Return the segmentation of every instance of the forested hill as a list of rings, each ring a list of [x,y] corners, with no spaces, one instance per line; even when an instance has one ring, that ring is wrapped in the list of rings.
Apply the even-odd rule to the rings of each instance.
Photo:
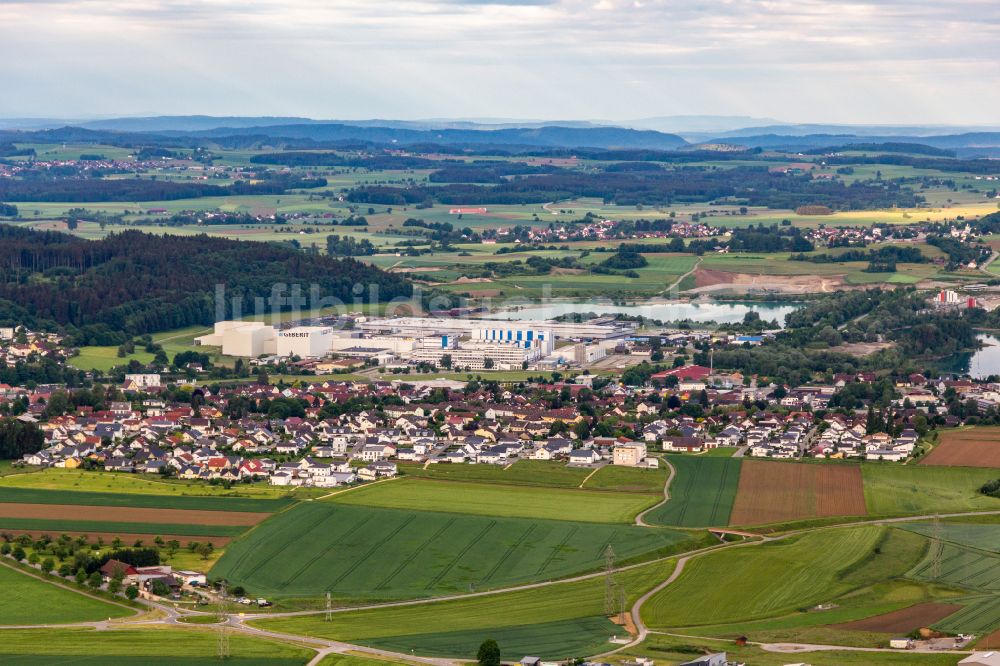
[[[365,285],[363,297],[368,299],[369,285],[377,285],[379,300],[411,295],[413,287],[405,280],[354,260],[311,254],[276,244],[223,239],[206,236],[161,236],[134,231],[112,234],[102,240],[90,241],[55,232],[41,232],[0,224],[0,324],[24,324],[31,326],[60,326],[80,344],[117,344],[134,335],[198,324],[209,325],[215,320],[215,285],[225,285],[228,308],[234,296],[243,296],[244,314],[252,314],[253,297],[269,298],[274,283],[300,284],[304,297],[313,283],[319,286],[321,296],[353,302],[352,288],[357,284]]]

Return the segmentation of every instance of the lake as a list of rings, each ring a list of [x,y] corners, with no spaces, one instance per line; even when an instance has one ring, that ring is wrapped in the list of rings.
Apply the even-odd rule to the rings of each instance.
[[[796,304],[773,302],[688,302],[684,301],[670,302],[663,301],[640,305],[617,305],[593,302],[571,303],[558,302],[504,309],[489,313],[489,317],[513,320],[549,320],[565,314],[592,312],[601,315],[623,314],[644,317],[665,322],[675,322],[685,320],[699,322],[740,323],[748,312],[755,311],[766,321],[777,320],[782,327],[786,315],[801,306]]]
[[[951,356],[946,364],[949,371],[961,374],[967,374],[976,379],[984,379],[991,375],[1000,375],[1000,339],[995,336],[981,333],[977,337],[984,346],[975,352],[964,352]]]

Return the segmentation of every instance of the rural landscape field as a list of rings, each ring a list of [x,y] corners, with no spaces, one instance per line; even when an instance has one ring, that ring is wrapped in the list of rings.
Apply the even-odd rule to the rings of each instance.
[[[1000,3],[986,2],[508,0],[102,2],[0,0],[0,558],[0,666],[1000,666],[1000,86]]]

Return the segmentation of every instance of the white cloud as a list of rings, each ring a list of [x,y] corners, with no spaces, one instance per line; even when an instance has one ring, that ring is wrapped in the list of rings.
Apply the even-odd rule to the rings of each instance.
[[[1000,4],[992,0],[958,0],[946,3],[927,0],[714,0],[340,0],[332,3],[319,0],[150,0],[141,3],[122,0],[0,1],[0,79],[6,83],[0,115],[57,115],[146,113],[285,114],[337,117],[507,116],[541,118],[613,118],[692,113],[739,114],[819,121],[996,123],[1000,96]]]

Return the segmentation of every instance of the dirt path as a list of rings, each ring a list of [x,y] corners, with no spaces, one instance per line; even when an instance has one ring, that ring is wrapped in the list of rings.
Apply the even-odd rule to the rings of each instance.
[[[689,271],[678,277],[676,281],[667,287],[661,294],[668,294],[679,287],[680,283],[689,276],[695,273],[703,261],[703,257],[698,257],[697,261]]]
[[[584,488],[585,484],[601,469],[601,467],[597,467],[590,472],[583,480],[579,485],[578,488]]]

